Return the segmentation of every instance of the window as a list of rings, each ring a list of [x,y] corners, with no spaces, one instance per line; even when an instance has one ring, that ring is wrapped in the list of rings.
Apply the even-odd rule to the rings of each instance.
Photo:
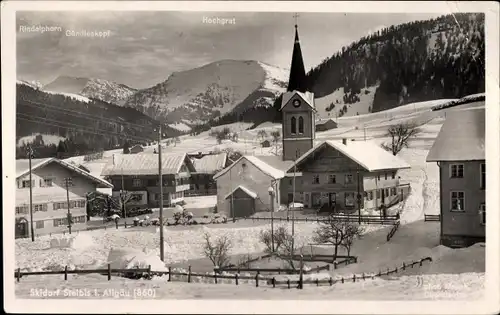
[[[368,193],[367,191],[367,200],[373,200],[373,191],[369,191]]]
[[[53,186],[53,182],[52,178],[45,178],[42,180],[40,180],[40,186],[43,187],[51,187]]]
[[[345,184],[349,184],[353,183],[353,175],[351,174],[346,174],[345,177]]]
[[[21,187],[24,188],[29,188],[30,186],[30,181],[28,180],[23,180],[22,183]],[[35,187],[35,180],[32,180],[31,183],[31,187]]]
[[[73,186],[73,182],[71,177],[67,177],[69,178],[65,178],[64,181],[64,185],[67,185],[68,187]]]
[[[336,175],[330,174],[328,178],[328,183],[331,184],[335,184],[336,182]]]
[[[381,179],[381,177],[379,173],[377,176],[378,181],[382,180]]]
[[[454,164],[450,165],[450,177],[453,178],[463,178],[464,176],[464,165],[462,164]]]
[[[389,190],[387,187],[385,190],[385,196],[387,197],[391,196],[389,194]]]
[[[480,216],[480,223],[483,225],[487,224],[486,223],[486,214],[485,203],[481,203],[480,206],[480,212],[479,210]]]
[[[36,221],[35,224],[35,228],[38,229],[43,229],[44,227],[44,221]]]
[[[54,219],[53,222],[53,226],[55,227],[68,225],[68,223],[67,218],[62,218],[58,219]]]
[[[133,187],[141,187],[142,185],[142,180],[140,179],[133,179],[133,184],[132,182]]]
[[[36,212],[43,211],[47,211],[47,204],[34,204],[33,207],[33,211]]]
[[[321,194],[319,193],[311,193],[311,197],[312,205],[313,207],[317,207],[321,205]]]
[[[392,188],[391,189],[391,196],[393,196],[397,195],[397,191],[395,187],[394,187]]]
[[[29,207],[25,205],[26,206],[22,206],[16,207],[16,214],[28,214],[29,210]]]
[[[130,198],[131,201],[134,201],[139,202],[143,200],[143,195],[141,194],[132,194]]]
[[[355,193],[353,192],[346,192],[345,195],[345,206],[348,207],[354,207],[355,205]]]
[[[303,117],[299,117],[298,122],[299,127],[297,128],[299,128],[299,132],[300,134],[304,133],[304,121]]]
[[[54,202],[53,205],[53,210],[66,209],[68,208],[67,203],[68,202]]]
[[[296,134],[297,132],[296,119],[297,118],[293,117],[291,119],[291,132],[292,134]]]
[[[77,224],[78,223],[83,223],[87,222],[85,220],[85,216],[77,216],[79,217],[74,217],[73,219],[73,223]]]
[[[392,172],[392,179],[395,179],[396,173],[397,172]]]
[[[381,197],[381,190],[376,190],[376,195],[377,199],[380,199]]]
[[[385,177],[385,180],[389,179],[388,178],[388,174],[386,173],[384,173]]]
[[[458,191],[452,191],[451,194],[451,210],[454,211],[464,211],[464,206],[465,196],[464,192]]]
[[[486,166],[483,162],[480,166],[480,189],[483,189],[484,191],[486,184]]]
[[[313,175],[313,179],[312,183],[314,184],[318,184],[320,183],[319,176],[320,175]]]

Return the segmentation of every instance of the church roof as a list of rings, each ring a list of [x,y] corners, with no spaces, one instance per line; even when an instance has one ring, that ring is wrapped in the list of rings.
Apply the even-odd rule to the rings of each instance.
[[[295,25],[295,36],[294,45],[290,70],[290,74],[288,84],[287,91],[293,91],[306,92],[306,74],[302,55],[298,33],[297,25]]]

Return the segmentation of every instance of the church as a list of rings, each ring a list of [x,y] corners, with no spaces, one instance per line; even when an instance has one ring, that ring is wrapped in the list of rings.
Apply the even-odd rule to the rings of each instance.
[[[329,140],[316,142],[316,113],[314,93],[307,90],[305,69],[300,44],[297,25],[295,25],[295,37],[287,91],[283,95],[280,110],[282,114],[282,156],[245,155],[214,176],[217,186],[217,211],[232,217],[246,217],[258,212],[285,209],[291,204],[301,203],[306,208],[330,212],[354,213],[359,209],[379,209],[383,206],[389,207],[404,199],[409,192],[409,185],[402,185],[397,171],[411,167],[406,162],[386,151],[376,144],[366,141]]]

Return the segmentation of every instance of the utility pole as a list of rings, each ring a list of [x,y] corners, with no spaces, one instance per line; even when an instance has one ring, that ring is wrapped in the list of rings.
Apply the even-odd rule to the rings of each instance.
[[[123,217],[126,222],[127,215],[126,217],[126,211],[125,202],[126,194],[124,188],[124,183],[123,166],[121,169],[121,186],[120,197]]]
[[[293,257],[294,251],[294,245],[295,241],[294,234],[294,228],[295,222],[294,218],[295,208],[295,200],[296,180],[296,162],[298,158],[299,154],[299,152],[297,149],[296,151],[294,163],[293,185],[292,202],[292,253],[291,253]]]
[[[29,160],[29,200],[30,208],[29,206],[30,212],[30,229],[32,242],[34,242],[35,241],[33,216],[32,201],[32,161],[31,161],[33,154],[33,150],[30,144],[29,146],[28,144],[27,153]]]
[[[358,223],[361,224],[361,202],[360,185],[360,175],[359,166],[358,164],[357,175],[357,194],[358,212]]]
[[[68,177],[65,178],[65,183],[67,195],[67,217],[69,233],[70,235],[71,233],[72,220],[71,215],[70,209],[69,190],[69,181],[72,179]]]
[[[158,164],[159,170],[160,202],[159,209],[160,231],[160,258],[164,263],[164,236],[163,213],[163,191],[162,168],[162,160],[161,149],[162,129],[162,125],[160,124],[158,132]]]
[[[232,164],[229,169],[230,187],[231,193],[231,197],[230,214],[232,217],[233,223],[235,223],[234,205],[234,193],[233,189],[232,174],[231,169],[232,171]]]
[[[273,254],[275,250],[274,243],[274,223],[273,225],[274,219],[274,196],[275,192],[273,187],[274,183],[272,182],[271,181],[271,185],[268,190],[270,196],[271,210],[271,236],[272,250]]]

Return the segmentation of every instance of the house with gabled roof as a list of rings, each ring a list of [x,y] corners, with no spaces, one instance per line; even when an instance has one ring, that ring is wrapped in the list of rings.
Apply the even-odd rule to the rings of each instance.
[[[426,162],[436,162],[439,168],[440,188],[440,244],[452,247],[462,247],[485,241],[486,208],[485,199],[486,177],[485,146],[485,108],[452,111],[448,112],[446,119],[427,157]]]
[[[410,165],[398,157],[391,154],[377,145],[369,141],[349,141],[345,139],[341,141],[325,141],[318,144],[298,158],[285,172],[290,173],[296,173],[295,178],[288,178],[281,184],[281,198],[289,203],[294,202],[303,203],[305,207],[317,209],[323,207],[331,211],[340,211],[347,212],[357,210],[359,206],[370,209],[378,209],[383,205],[387,207],[401,200],[407,195],[409,187],[400,185],[399,170],[410,168]],[[358,206],[358,193],[360,198]]]
[[[126,204],[127,209],[154,207],[159,207],[160,202],[159,179],[158,154],[148,153],[142,153],[140,154],[116,154],[107,162],[102,171],[101,175],[113,183],[113,189],[112,193],[114,197],[119,197],[122,189],[131,194],[130,201]],[[184,193],[190,189],[190,181],[191,173],[195,171],[194,165],[189,157],[184,153],[180,154],[166,154],[162,155],[162,172],[163,198],[164,206],[169,206],[184,202]]]
[[[36,235],[59,232],[68,230],[68,199],[71,216],[73,230],[83,229],[87,220],[87,202],[86,197],[87,193],[94,192],[99,188],[112,188],[112,184],[87,172],[76,165],[55,158],[31,159],[31,183],[29,178],[30,168],[28,159],[16,160],[16,184],[15,209],[16,224],[15,233],[16,237],[29,237],[31,232],[30,207],[30,185],[32,194],[33,230]]]
[[[229,165],[228,157],[226,151],[221,153],[211,154],[196,156],[190,156],[196,172],[191,173],[191,187],[189,193],[191,195],[216,195],[217,188],[215,180],[213,178],[214,175]]]

